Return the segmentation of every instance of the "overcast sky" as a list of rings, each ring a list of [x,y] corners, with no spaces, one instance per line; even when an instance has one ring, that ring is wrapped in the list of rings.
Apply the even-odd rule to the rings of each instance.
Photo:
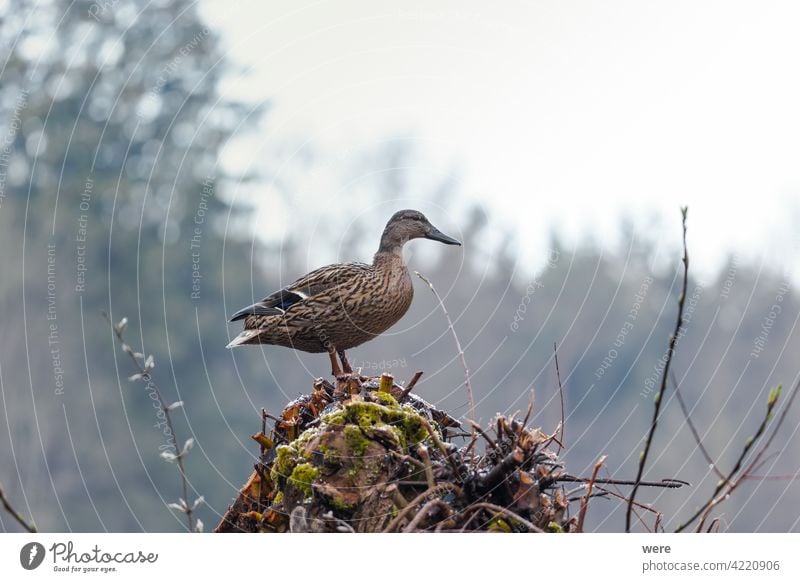
[[[521,2],[432,2],[278,2],[259,0],[203,0],[203,13],[223,35],[230,56],[249,71],[229,78],[225,92],[256,101],[270,100],[274,104],[260,142],[307,141],[323,152],[367,151],[382,140],[399,135],[413,137],[432,173],[457,164],[463,194],[481,199],[502,219],[519,228],[531,256],[540,255],[553,225],[572,241],[588,234],[607,246],[617,242],[620,215],[631,215],[640,229],[672,246],[678,242],[679,205],[689,204],[694,267],[709,272],[732,251],[800,272],[800,231],[795,227],[800,215],[800,2],[675,1]],[[257,166],[254,144],[242,142],[230,157]]]

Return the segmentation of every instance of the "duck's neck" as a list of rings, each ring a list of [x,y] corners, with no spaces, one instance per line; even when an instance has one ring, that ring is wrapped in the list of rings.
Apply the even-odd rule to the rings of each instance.
[[[373,265],[377,266],[383,264],[395,264],[399,261],[400,264],[404,265],[402,253],[403,246],[407,240],[399,236],[388,227],[382,235],[379,248],[373,259]]]
[[[373,264],[376,267],[386,267],[390,268],[399,265],[404,267],[405,265],[402,254],[402,245],[385,250],[381,249],[374,255]]]

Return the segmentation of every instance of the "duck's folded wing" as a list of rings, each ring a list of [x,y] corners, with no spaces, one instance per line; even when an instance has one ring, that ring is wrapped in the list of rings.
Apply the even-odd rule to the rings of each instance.
[[[354,263],[335,264],[322,267],[311,272],[297,280],[285,288],[288,291],[309,297],[317,295],[337,286],[344,284],[356,277],[363,277],[372,272],[372,267],[363,263],[352,262]]]
[[[347,263],[330,265],[316,269],[280,290],[275,292],[258,302],[237,311],[231,318],[231,322],[246,318],[251,315],[282,315],[293,305],[311,297],[325,292],[348,281],[353,277],[362,277],[371,271],[370,266],[362,263]]]

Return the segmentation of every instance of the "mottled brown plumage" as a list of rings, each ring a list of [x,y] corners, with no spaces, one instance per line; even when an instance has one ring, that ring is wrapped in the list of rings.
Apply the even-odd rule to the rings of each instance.
[[[244,320],[244,329],[227,347],[251,344],[274,344],[312,353],[329,352],[335,375],[339,373],[334,353],[339,353],[345,372],[351,371],[343,352],[377,336],[396,323],[407,312],[413,297],[413,288],[410,276],[402,257],[403,244],[414,238],[426,238],[449,244],[461,245],[458,241],[441,233],[419,211],[403,210],[394,214],[385,227],[378,250],[371,265],[356,262],[330,265],[314,270],[286,287],[235,313],[230,321]]]

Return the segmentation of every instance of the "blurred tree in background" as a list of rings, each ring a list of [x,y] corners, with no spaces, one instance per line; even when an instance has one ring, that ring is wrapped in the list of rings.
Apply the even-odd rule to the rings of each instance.
[[[224,346],[239,326],[225,327],[227,315],[316,266],[336,260],[370,260],[387,217],[400,207],[420,207],[437,226],[465,241],[461,256],[418,241],[409,246],[411,268],[428,273],[447,303],[470,364],[479,418],[526,408],[531,388],[537,393],[537,422],[550,431],[560,419],[552,347],[557,342],[567,398],[566,460],[572,473],[586,472],[602,453],[617,477],[632,477],[652,408],[645,388],[664,352],[678,294],[678,257],[655,260],[645,229],[627,223],[623,243],[615,255],[589,245],[566,249],[555,236],[543,270],[520,263],[517,239],[483,209],[465,204],[456,175],[431,173],[410,139],[395,138],[369,151],[337,156],[294,144],[271,144],[258,152],[259,167],[233,175],[219,159],[235,137],[261,130],[267,104],[254,107],[228,99],[222,88],[230,67],[212,24],[201,21],[194,2],[77,1],[71,4],[10,0],[0,7],[0,146],[0,311],[4,332],[0,338],[0,435],[0,476],[10,497],[45,530],[177,530],[185,523],[164,506],[178,496],[177,473],[157,456],[167,439],[144,387],[128,382],[129,362],[120,358],[101,312],[131,320],[127,338],[136,349],[156,356],[155,376],[169,399],[187,402],[177,413],[179,434],[197,440],[187,464],[192,489],[209,501],[198,516],[213,524],[233,497],[258,448],[247,437],[258,430],[261,405],[274,413],[328,370],[327,358],[270,347],[225,351]],[[715,280],[690,282],[698,297],[676,360],[676,374],[711,450],[728,460],[751,432],[770,386],[796,378],[798,302],[788,295],[780,318],[771,325],[767,351],[752,355],[765,316],[785,282],[783,276],[733,259]],[[466,414],[463,371],[442,315],[428,289],[418,283],[412,311],[392,330],[348,355],[369,374],[387,370],[404,382],[417,370],[426,371],[417,393],[454,414]],[[692,491],[651,493],[667,518],[677,518],[717,480],[696,451],[677,407],[667,402],[662,445],[648,476],[685,478],[695,483]],[[741,505],[729,505],[732,529],[798,529],[791,513],[765,508],[756,499],[799,498],[794,481],[752,483],[760,495],[743,492]],[[618,530],[622,519],[610,501],[607,515],[591,515],[588,528]],[[800,448],[794,443],[773,460],[777,467],[800,467]],[[0,513],[4,530],[16,528]]]
[[[0,29],[0,44],[8,58],[2,73],[2,119],[15,129],[8,144],[7,176],[0,218],[4,226],[3,265],[17,264],[3,279],[2,310],[7,326],[27,333],[3,336],[3,384],[34,386],[30,394],[14,393],[7,405],[10,410],[36,408],[36,418],[10,418],[11,431],[23,448],[15,454],[35,516],[43,528],[124,529],[171,527],[152,507],[163,488],[172,489],[172,469],[157,463],[157,444],[164,441],[146,394],[137,386],[119,385],[111,336],[100,315],[102,309],[118,319],[126,314],[141,332],[134,345],[160,356],[159,372],[173,397],[202,401],[208,396],[206,372],[199,363],[198,330],[223,329],[225,314],[216,298],[222,295],[222,234],[230,209],[217,194],[226,182],[247,177],[226,175],[217,164],[218,155],[240,121],[262,114],[219,96],[218,87],[226,65],[215,34],[198,17],[194,1],[156,2],[146,5],[132,1],[56,3],[8,2]],[[250,277],[249,261],[232,264],[231,277]],[[37,511],[35,506],[55,496],[60,511]],[[249,245],[232,240],[228,250],[249,256]],[[114,503],[120,511],[85,511],[94,504]],[[201,407],[190,410],[194,423],[204,419]],[[41,446],[44,459],[39,463],[30,452]],[[195,394],[177,394],[188,386]]]

